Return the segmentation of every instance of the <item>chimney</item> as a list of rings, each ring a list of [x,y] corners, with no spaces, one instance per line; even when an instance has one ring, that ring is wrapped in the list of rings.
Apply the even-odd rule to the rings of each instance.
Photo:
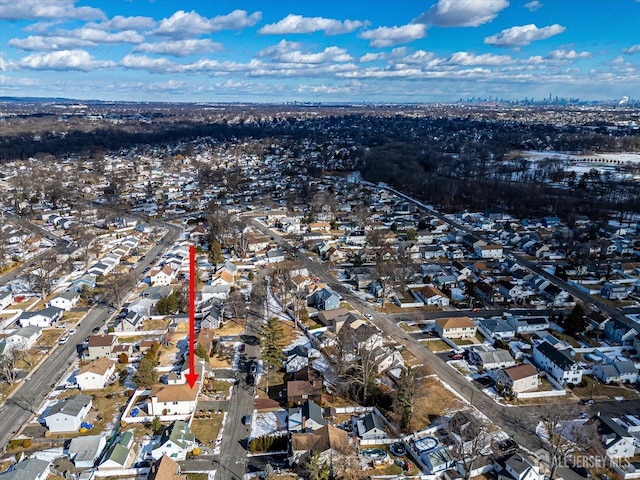
[[[302,416],[302,422],[301,427],[303,432],[307,431],[306,430],[306,417],[304,416]]]

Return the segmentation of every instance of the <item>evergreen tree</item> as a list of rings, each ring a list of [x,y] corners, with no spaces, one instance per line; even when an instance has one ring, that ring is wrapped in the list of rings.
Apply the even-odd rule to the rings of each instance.
[[[575,336],[579,333],[583,333],[585,329],[586,325],[585,319],[584,310],[581,304],[577,303],[573,308],[569,315],[566,317],[565,324],[565,328],[568,334]]]
[[[205,360],[209,360],[209,357],[207,349],[204,344],[200,343],[198,343],[195,349],[195,355]]]
[[[284,333],[279,321],[276,317],[270,317],[264,325],[262,329],[260,340],[262,352],[262,357],[268,368],[281,368],[284,357],[283,351],[284,345]]]

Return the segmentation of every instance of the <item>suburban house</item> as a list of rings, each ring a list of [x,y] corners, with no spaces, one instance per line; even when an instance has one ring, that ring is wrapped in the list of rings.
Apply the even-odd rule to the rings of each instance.
[[[606,338],[623,345],[631,345],[635,336],[639,333],[638,329],[631,325],[626,323],[624,323],[617,319],[613,319],[605,324],[604,331]]]
[[[1,291],[0,294],[0,310],[2,310],[10,306],[13,302],[13,293],[10,291]]]
[[[8,335],[4,340],[6,345],[4,352],[7,353],[14,349],[23,350],[27,350],[33,346],[42,335],[42,329],[35,326],[26,326],[19,329]]]
[[[111,360],[105,357],[101,357],[92,361],[88,364],[80,368],[80,369],[75,376],[77,384],[80,390],[85,390],[102,389],[108,384],[110,379],[115,375],[115,363]]]
[[[203,345],[208,353],[211,351],[215,342],[218,340],[218,335],[213,331],[215,330],[205,328],[201,328],[197,335],[196,340],[196,345]]]
[[[195,410],[197,401],[198,388],[192,388],[185,384],[168,385],[158,384],[153,386],[147,400],[148,413],[150,416],[171,415],[189,415]]]
[[[496,259],[502,258],[503,254],[503,249],[502,245],[480,245],[476,247],[475,253],[481,258],[486,259]]]
[[[518,334],[527,333],[531,333],[548,329],[550,325],[547,318],[543,317],[509,316],[506,320],[509,325],[514,328]]]
[[[192,450],[196,447],[195,437],[191,432],[188,424],[183,421],[174,421],[171,425],[165,428],[159,441],[155,444],[151,454],[155,461],[165,455],[171,459],[177,461],[185,460],[188,452]]]
[[[495,470],[498,472],[497,480],[544,480],[545,476],[539,465],[536,465],[530,458],[519,453],[515,453],[504,460],[498,460]]]
[[[76,305],[80,298],[80,293],[74,290],[70,289],[57,296],[51,299],[47,304],[47,306],[52,307],[56,307],[66,311],[71,309],[72,307]]]
[[[55,404],[45,413],[44,418],[47,427],[52,433],[65,432],[73,432],[79,430],[84,419],[92,407],[92,397],[87,395],[80,394],[65,398]]]
[[[593,370],[593,375],[599,380],[604,383],[616,383],[620,382],[629,383],[636,383],[638,376],[638,371],[632,361],[625,360],[623,361],[616,361],[605,364],[594,365]]]
[[[315,305],[318,310],[329,310],[336,309],[340,307],[340,296],[335,292],[325,287],[319,290],[312,295],[312,304]]]
[[[598,415],[588,422],[597,422],[597,429],[604,447],[607,455],[611,458],[627,458],[635,456],[635,438],[626,428],[611,417],[603,415]]]
[[[161,459],[155,461],[151,466],[149,472],[148,480],[188,480],[187,476],[181,474],[180,465],[176,462],[165,455],[160,458]]]
[[[576,384],[580,383],[582,379],[582,370],[576,362],[571,357],[570,353],[571,349],[559,350],[545,341],[533,347],[534,362],[541,368],[552,376],[555,380],[561,384],[571,383]]]
[[[327,425],[327,421],[323,417],[322,408],[312,400],[306,400],[301,406],[288,409],[288,429],[290,433],[309,432],[314,431]]]
[[[106,455],[104,461],[99,465],[98,470],[123,469],[130,463],[134,453],[132,448],[134,440],[133,433],[132,431],[126,431],[120,435],[118,442],[113,445]]]
[[[474,345],[469,351],[469,360],[473,363],[481,366],[487,370],[510,367],[515,365],[516,363],[510,353],[506,350],[493,348],[484,344]]]
[[[143,317],[137,312],[139,311],[129,310],[124,318],[122,318],[118,327],[118,331],[132,331],[141,330],[143,323]]]
[[[113,349],[117,342],[117,337],[113,335],[101,334],[103,335],[93,335],[89,337],[87,350],[84,357],[87,360],[94,360],[101,357],[111,357]]]
[[[319,429],[308,433],[295,433],[291,434],[289,463],[292,464],[304,465],[311,452],[318,454],[320,463],[330,462],[334,454],[339,454],[344,453],[350,450],[350,445],[347,431],[329,425],[325,425]]]
[[[532,364],[526,363],[503,369],[498,372],[496,379],[496,384],[501,385],[510,390],[515,394],[529,391],[537,389],[540,383],[538,370]]]
[[[106,437],[103,435],[94,435],[92,436],[85,436],[72,438],[68,450],[70,459],[78,469],[85,469],[92,468],[100,457],[100,456],[106,445]]]
[[[287,382],[287,401],[289,405],[300,405],[308,400],[312,400],[317,403],[322,403],[322,381],[317,379],[312,379],[311,381],[305,380],[292,380]]]
[[[487,338],[492,338],[496,340],[502,340],[500,341],[511,340],[516,334],[516,329],[505,321],[499,318],[491,318],[487,319],[479,320],[478,328],[483,335]]]
[[[450,302],[449,297],[441,291],[435,287],[427,285],[419,289],[415,290],[416,295],[425,305],[432,306],[448,306]]]
[[[370,412],[355,420],[355,426],[359,438],[363,440],[371,440],[388,438],[388,434],[385,430],[385,426],[382,418],[373,412]]]
[[[38,311],[23,312],[18,319],[18,322],[21,327],[29,326],[30,325],[42,328],[49,328],[62,317],[64,310],[52,306]]]
[[[50,471],[50,463],[51,462],[35,458],[29,458],[16,463],[6,471],[0,475],[1,480],[45,480],[48,478]]]
[[[460,317],[440,318],[436,320],[436,331],[441,337],[453,339],[458,338],[475,337],[477,330],[477,326],[470,318],[465,316],[466,317]]]
[[[152,286],[160,286],[169,285],[173,280],[175,274],[173,269],[168,265],[164,265],[163,267],[157,267],[150,270],[149,275],[151,282]]]

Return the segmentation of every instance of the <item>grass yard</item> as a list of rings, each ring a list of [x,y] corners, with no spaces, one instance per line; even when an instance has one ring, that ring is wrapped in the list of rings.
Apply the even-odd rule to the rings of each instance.
[[[401,322],[397,324],[403,331],[408,332],[413,332],[421,330],[414,324],[409,325],[409,324],[405,322]]]
[[[62,334],[64,330],[62,329],[52,328],[50,329],[46,329],[42,330],[42,334],[37,343],[38,345],[51,348],[57,343]]]
[[[171,320],[168,318],[163,319],[153,320],[145,320],[143,324],[143,331],[166,330]]]
[[[186,473],[188,479],[191,480],[207,480],[208,478],[208,474],[206,473],[199,473],[189,472],[191,473]]]
[[[417,431],[423,429],[432,423],[434,418],[460,410],[465,407],[465,403],[458,398],[449,390],[435,377],[430,376],[425,378],[420,379],[421,385],[420,393],[414,398],[413,407],[413,415],[409,427],[406,431]],[[398,423],[398,419],[394,414],[390,414],[393,423]]]
[[[452,347],[443,341],[438,339],[430,340],[423,339],[419,341],[428,349],[433,352],[437,353],[452,350]]]
[[[222,336],[229,335],[236,335],[241,334],[244,332],[246,320],[244,319],[237,319],[232,321],[226,321],[221,327],[221,328],[217,330],[218,335]]]
[[[575,387],[570,391],[576,396],[582,398],[590,398],[592,397],[597,400],[612,399],[615,397],[622,397],[626,399],[638,399],[638,393],[635,389],[618,386],[613,386],[605,385],[599,382],[592,377],[584,375],[583,378],[586,384],[584,387]]]
[[[211,418],[201,419],[193,419],[191,426],[191,431],[198,440],[205,446],[211,445],[215,441],[222,426],[222,422],[224,415],[220,414],[214,414]]]

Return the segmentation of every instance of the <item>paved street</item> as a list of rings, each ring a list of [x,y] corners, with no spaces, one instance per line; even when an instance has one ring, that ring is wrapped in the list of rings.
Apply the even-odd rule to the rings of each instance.
[[[506,407],[498,404],[488,397],[473,383],[469,382],[456,371],[445,363],[434,353],[430,351],[409,334],[401,329],[394,320],[394,316],[380,313],[329,274],[325,266],[311,260],[305,255],[298,255],[298,260],[311,272],[364,314],[371,314],[373,323],[386,335],[405,347],[423,364],[429,366],[440,379],[450,385],[463,397],[508,434],[512,436],[520,445],[531,451],[535,451],[541,448],[541,443],[534,429],[540,418],[541,406],[532,406]],[[634,401],[597,403],[588,410],[592,413],[599,412],[604,413],[636,412],[640,411],[640,399]],[[257,221],[252,223],[264,233],[275,238],[281,247],[291,251],[292,247],[280,236]],[[578,478],[576,474],[567,470],[562,472],[567,479]],[[452,312],[441,312],[449,316]],[[462,312],[464,316],[470,312]]]
[[[252,414],[256,386],[247,384],[247,375],[254,360],[260,358],[260,350],[258,337],[262,316],[260,312],[251,312],[248,316],[244,334],[241,338],[245,345],[245,351],[242,355],[238,370],[238,385],[234,387],[234,391],[229,401],[220,456],[215,462],[216,478],[220,480],[237,479],[242,479],[247,469],[247,459],[246,455],[248,436],[250,432],[250,427],[242,422],[243,417]]]
[[[93,328],[97,326],[103,326],[108,318],[108,307],[100,304],[90,309],[77,326],[77,331],[65,345],[56,345],[36,370],[32,371],[28,377],[29,381],[23,381],[8,399],[3,403],[2,424],[8,428],[0,429],[0,448],[4,450],[8,442],[32,416],[34,407],[40,404],[51,390],[53,384],[57,382],[77,357],[77,345],[83,343],[85,338],[90,335]],[[168,228],[168,232],[158,244],[153,247],[142,262],[134,269],[134,274],[142,279],[145,269],[171,245],[182,231],[180,227],[167,224],[162,224]]]

